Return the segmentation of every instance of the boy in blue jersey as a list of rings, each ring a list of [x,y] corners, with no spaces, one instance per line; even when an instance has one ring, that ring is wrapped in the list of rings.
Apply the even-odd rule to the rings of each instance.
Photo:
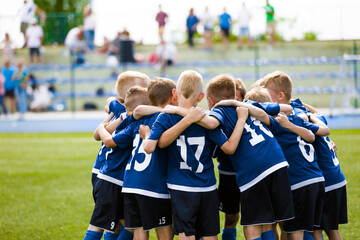
[[[340,165],[332,144],[328,136],[316,136],[316,140],[313,145],[318,158],[318,163],[325,179],[325,193],[323,211],[321,225],[320,229],[313,231],[317,238],[322,238],[322,230],[325,231],[330,240],[338,240],[342,239],[338,228],[339,224],[344,224],[348,222],[347,215],[347,207],[346,184],[347,182],[340,168]],[[294,109],[294,114],[303,116],[305,112],[305,119],[306,121],[316,118],[327,124],[326,118],[321,114],[319,114],[317,110],[309,105],[303,104],[298,98],[290,103]]]
[[[229,139],[218,129],[211,131],[193,123],[201,119],[205,115],[198,108],[194,108],[204,95],[202,92],[203,81],[201,75],[194,71],[185,71],[180,75],[176,89],[173,93],[176,98],[177,96],[179,106],[191,111],[184,118],[178,115],[161,114],[152,127],[150,135],[148,133],[144,145],[145,151],[151,152],[158,142],[161,148],[167,147],[169,154],[167,178],[167,185],[170,190],[174,222],[174,232],[179,235],[179,239],[193,239],[200,237],[204,239],[216,239],[219,232],[219,214],[218,209],[219,205],[216,187],[216,182],[211,154],[211,147],[210,140],[219,146],[225,153],[230,154],[234,151],[241,136],[244,122],[247,117],[247,109],[241,108],[236,109],[239,116],[234,132]]]
[[[127,147],[132,147],[133,149],[131,157],[126,167],[123,188],[125,207],[125,227],[134,230],[134,239],[149,239],[149,230],[154,229],[159,239],[173,239],[172,226],[172,217],[170,196],[166,184],[167,158],[167,152],[163,149],[156,148],[154,152],[148,154],[144,151],[143,142],[139,134],[139,128],[144,125],[148,126],[152,126],[159,114],[159,112],[145,116],[137,121],[131,122],[125,129],[119,132],[113,137],[103,128],[100,133],[102,137],[110,146]],[[160,109],[169,104],[173,104],[175,100],[172,95],[172,91],[175,87],[174,81],[167,79],[158,78],[151,81],[148,87],[148,94],[152,105],[156,106]],[[135,120],[139,116],[134,116]]]
[[[288,233],[290,239],[302,239],[304,230],[309,232],[313,232],[314,228],[319,227],[321,223],[321,219],[324,196],[324,177],[318,165],[317,160],[313,145],[304,141],[301,137],[295,135],[281,126],[289,121],[296,125],[305,127],[317,135],[322,136],[327,136],[330,132],[326,125],[320,121],[315,119],[313,121],[316,125],[305,122],[303,119],[294,115],[289,116],[278,116],[280,124],[271,117],[271,124],[270,129],[276,137],[279,142],[290,165],[289,170],[289,174],[294,201],[295,213],[295,219],[284,224],[283,230]],[[275,72],[267,75],[264,79],[263,85],[267,88],[272,100],[281,103],[290,104],[291,100],[292,83],[289,76],[282,72]],[[313,235],[316,239],[322,239],[322,236],[317,236]],[[302,211],[305,207],[309,211]]]
[[[130,157],[132,149],[131,147],[125,148],[114,147],[110,145],[107,139],[101,138],[101,131],[104,130],[108,133],[105,127],[105,123],[101,123],[98,127],[97,132],[104,144],[109,150],[105,155],[105,162],[101,168],[97,177],[98,179],[95,186],[95,192],[96,202],[87,232],[84,239],[89,240],[101,239],[103,231],[105,231],[104,239],[118,239],[121,225],[117,223],[124,218],[124,213],[123,196],[121,193],[123,182],[125,167]],[[146,89],[135,86],[128,90],[125,100],[126,111],[131,112],[137,105],[144,104],[148,104],[149,100],[147,94]],[[126,116],[121,116],[119,117],[123,118]]]

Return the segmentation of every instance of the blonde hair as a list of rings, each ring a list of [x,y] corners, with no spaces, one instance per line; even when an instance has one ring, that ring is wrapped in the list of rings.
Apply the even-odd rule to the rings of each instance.
[[[276,71],[274,72],[269,74],[264,77],[264,80],[263,85],[266,87],[278,92],[283,92],[287,101],[291,99],[292,89],[292,81],[290,77],[285,73],[280,71]]]
[[[272,102],[271,96],[270,95],[267,89],[263,87],[259,86],[258,87],[254,87],[246,93],[244,100],[250,100],[255,101],[260,103],[267,102]]]
[[[119,73],[115,87],[117,91],[118,95],[121,100],[125,100],[125,97],[128,90],[130,88],[137,85],[143,87],[147,87],[150,81],[150,78],[146,75],[142,73],[135,71],[127,71],[120,74]]]
[[[262,87],[264,87],[264,79],[262,78],[257,80],[249,87],[248,91],[249,91],[253,88]]]
[[[235,99],[236,90],[236,86],[234,78],[230,76],[223,74],[222,74],[215,77],[210,80],[206,87],[206,93],[207,97],[211,97],[215,102],[219,102],[220,100],[229,99]]]
[[[175,82],[170,79],[164,78],[154,78],[149,84],[147,89],[149,98],[150,100],[152,105],[157,106],[163,105],[169,101],[169,100],[172,96],[172,90],[176,88]]]
[[[203,79],[201,75],[197,72],[192,70],[188,70],[183,72],[182,72],[178,79],[176,89],[178,94],[181,94],[186,99],[191,98],[189,97],[196,98],[201,94],[203,87]]]
[[[236,78],[235,81],[236,91],[239,91],[241,99],[244,99],[244,97],[246,93],[246,88],[241,78]]]
[[[150,103],[150,101],[147,93],[147,89],[142,87],[137,86],[133,86],[127,91],[125,99],[125,105],[127,112],[131,112],[139,105],[149,105]]]

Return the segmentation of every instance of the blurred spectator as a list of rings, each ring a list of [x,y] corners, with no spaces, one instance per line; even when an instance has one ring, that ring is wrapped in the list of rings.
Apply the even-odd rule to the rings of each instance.
[[[159,27],[158,32],[160,39],[161,40],[163,40],[163,35],[165,28],[165,26],[168,16],[165,12],[162,11],[162,8],[160,4],[159,6],[159,11],[156,16],[156,20],[158,23]]]
[[[6,107],[8,100],[10,101],[10,112],[12,113],[16,112],[16,105],[15,90],[16,82],[15,77],[17,73],[17,68],[13,65],[10,64],[10,60],[5,58],[4,62],[4,66],[2,69],[2,75],[3,75],[5,79],[4,84],[5,94],[4,103]]]
[[[16,84],[15,90],[17,102],[18,110],[20,114],[20,119],[23,119],[25,114],[26,113],[28,104],[27,87],[29,79],[30,78],[29,71],[24,65],[23,61],[19,61],[17,65],[17,69],[18,69],[16,76],[17,83]]]
[[[194,14],[194,10],[192,7],[189,11],[189,14],[187,18],[186,22],[188,37],[188,43],[190,47],[194,47],[193,38],[193,37],[197,30],[196,30],[199,19]]]
[[[84,31],[82,26],[78,26],[70,30],[67,35],[65,39],[65,46],[69,49],[71,57],[72,57],[72,64],[81,64],[85,62],[85,58],[84,56],[87,49],[86,43],[82,40]]]
[[[166,75],[167,71],[167,66],[171,66],[175,64],[177,52],[176,46],[174,44],[170,43],[168,43],[164,40],[162,40],[159,45],[156,49],[157,59],[157,63],[160,68],[160,74],[162,75]]]
[[[30,63],[34,63],[34,57],[36,54],[37,58],[37,64],[41,63],[40,48],[42,43],[43,35],[43,31],[41,26],[37,25],[37,20],[38,19],[34,18],[30,20],[31,25],[26,29],[26,35],[25,33],[27,47],[29,48],[30,59]]]
[[[47,109],[50,105],[51,103],[51,99],[52,95],[51,94],[47,87],[43,85],[37,85],[34,90],[33,93],[33,99],[31,103],[30,104],[30,108],[31,110],[36,112],[43,111],[47,111]]]
[[[274,7],[270,5],[268,0],[266,0],[266,6],[264,7],[266,12],[266,34],[270,36],[270,43],[269,48],[272,49],[274,45],[275,41],[275,27],[276,29],[274,15],[275,14]]]
[[[250,24],[251,15],[250,11],[246,8],[245,2],[243,2],[243,6],[239,13],[239,16],[238,20],[240,29],[238,39],[238,46],[241,47],[245,40],[246,37],[246,39],[249,47],[252,47],[252,41],[250,33],[249,22]]]
[[[214,25],[214,22],[212,17],[208,10],[208,7],[206,7],[204,13],[204,14],[201,19],[201,21],[204,27],[204,35],[203,33],[204,41],[204,50],[212,50],[212,33]]]
[[[19,13],[21,20],[21,31],[24,35],[25,38],[25,32],[32,18],[33,19],[35,17],[35,13],[37,13],[40,17],[41,22],[44,23],[46,19],[46,13],[39,8],[33,1],[34,0],[24,0],[22,5],[19,11]]]
[[[227,48],[229,44],[229,38],[231,25],[232,21],[231,17],[227,12],[225,7],[224,6],[223,12],[219,17],[219,23],[221,30],[221,31],[223,38],[223,44],[224,48]]]
[[[2,47],[3,61],[6,59],[9,59],[11,63],[14,63],[15,59],[14,54],[15,56],[15,48],[13,43],[10,38],[10,35],[7,33],[5,33],[5,38],[1,43]]]
[[[3,75],[2,74],[1,72],[0,75],[0,106],[2,110],[0,110],[0,114],[1,116],[1,112],[5,114],[6,116],[7,114],[7,110],[6,106],[4,102],[5,93],[4,84],[5,79]]]
[[[90,51],[94,51],[95,48],[94,44],[95,28],[96,21],[95,23],[95,17],[89,4],[85,6],[83,11],[84,21],[84,38],[88,48]]]

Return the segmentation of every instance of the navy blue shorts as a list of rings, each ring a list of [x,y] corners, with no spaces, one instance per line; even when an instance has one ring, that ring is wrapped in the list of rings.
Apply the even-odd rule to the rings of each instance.
[[[219,210],[219,203],[217,190],[212,191],[208,192],[188,192],[175,190],[171,190],[171,197],[172,207],[174,222],[174,234],[177,235],[180,233],[185,233],[186,236],[192,236],[194,235],[199,238],[209,236],[215,236],[220,233]]]
[[[90,225],[112,232],[114,232],[115,229],[120,220],[120,219],[124,219],[124,205],[123,194],[121,193],[122,187],[120,186],[102,179],[97,179],[95,187],[95,195],[96,201],[92,216],[90,221]]]
[[[239,213],[240,209],[240,191],[236,181],[236,175],[231,175],[219,174],[219,183],[218,190],[220,206],[219,205],[219,210],[225,213],[230,214],[234,214]]]

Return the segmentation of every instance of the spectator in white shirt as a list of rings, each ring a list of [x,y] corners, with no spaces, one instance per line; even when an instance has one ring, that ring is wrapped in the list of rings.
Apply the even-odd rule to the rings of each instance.
[[[40,48],[42,44],[43,35],[43,31],[41,26],[37,25],[37,20],[38,19],[34,18],[30,21],[31,24],[26,30],[25,34],[27,47],[29,48],[30,54],[30,62],[34,64],[34,55],[38,56],[37,57],[37,63],[41,63]]]
[[[212,16],[211,15],[208,10],[208,6],[207,8],[206,6],[204,14],[201,19],[204,29],[204,35],[203,33],[204,41],[204,50],[208,51],[212,51],[212,34],[214,25],[214,21]]]
[[[22,5],[18,13],[20,15],[21,23],[21,31],[24,35],[25,37],[25,32],[29,25],[32,18],[33,19],[35,17],[35,13],[39,15],[41,22],[44,23],[46,19],[46,13],[37,6],[33,1],[34,0],[24,0]]]
[[[175,45],[171,43],[168,43],[164,40],[162,40],[156,49],[156,53],[158,56],[157,66],[160,66],[160,75],[164,76],[165,74],[166,76],[167,66],[171,66],[175,64],[177,54],[177,50]]]
[[[250,23],[251,15],[250,11],[246,8],[245,2],[243,2],[243,8],[240,10],[239,15],[238,21],[240,29],[238,39],[238,47],[242,47],[242,44],[244,44],[246,40],[247,42],[249,47],[252,47],[252,40],[251,38],[249,25]]]

